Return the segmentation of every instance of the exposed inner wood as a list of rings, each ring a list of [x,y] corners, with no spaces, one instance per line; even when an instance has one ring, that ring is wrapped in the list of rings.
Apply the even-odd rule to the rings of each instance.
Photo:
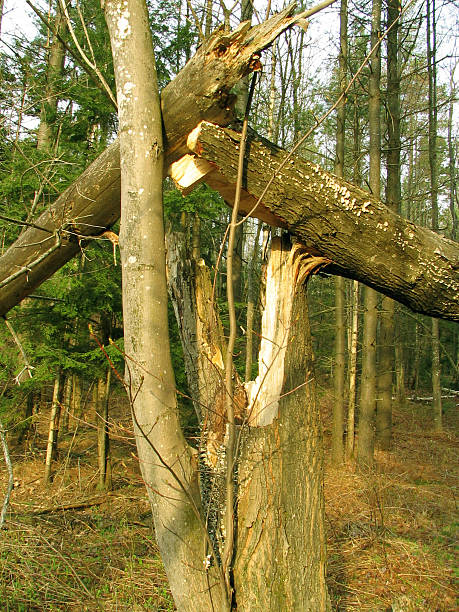
[[[275,226],[286,228],[313,252],[334,261],[326,270],[356,279],[419,312],[436,317],[459,321],[459,245],[426,228],[417,226],[394,212],[367,192],[341,179],[296,155],[290,158],[286,152],[253,135],[248,143],[241,209]],[[198,156],[211,164],[214,168],[204,179],[210,186],[218,190],[229,204],[233,203],[237,173],[238,150],[240,135],[236,131],[203,122],[193,132],[188,144]],[[274,180],[265,194],[265,188],[268,181],[274,175]],[[253,209],[259,197],[263,200]]]

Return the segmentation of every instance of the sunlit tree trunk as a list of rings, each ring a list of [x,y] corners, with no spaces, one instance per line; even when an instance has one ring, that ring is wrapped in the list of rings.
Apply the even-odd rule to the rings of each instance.
[[[179,422],[169,344],[162,198],[163,158],[162,125],[153,48],[145,2],[141,0],[108,0],[104,5],[113,54],[119,114],[121,171],[121,217],[120,244],[123,284],[123,309],[126,362],[126,385],[132,411],[140,465],[150,499],[155,526],[155,533],[176,605],[179,611],[228,610],[227,596],[206,536],[206,528],[202,513],[196,461],[192,450],[185,441]]]
[[[315,266],[282,239],[274,238],[267,272],[266,307],[263,315],[258,378],[248,385],[249,404],[246,427],[239,429],[241,456],[238,472],[239,484],[237,509],[238,521],[236,555],[234,573],[238,609],[251,612],[288,610],[306,612],[318,612],[330,609],[325,582],[325,550],[322,482],[322,450],[319,420],[315,395],[315,383],[307,309],[306,285],[301,282],[307,272],[302,266]]]
[[[348,371],[349,385],[349,393],[347,417],[347,430],[345,451],[346,459],[348,462],[353,458],[355,442],[355,418],[356,396],[357,362],[358,334],[359,312],[359,281],[353,281],[352,286],[351,312],[352,314],[350,330],[349,363]]]
[[[60,402],[61,382],[61,373],[59,369],[54,382],[53,395],[49,423],[49,430],[45,463],[44,482],[47,486],[51,481],[52,463],[56,456],[58,439],[59,423],[61,408]]]
[[[62,426],[61,428],[63,432],[67,432],[69,428],[69,422],[70,408],[72,388],[72,375],[68,373],[65,377],[62,406],[63,411],[62,420]]]
[[[4,0],[0,0],[0,34],[1,36],[1,31],[2,21],[4,9]]]
[[[458,227],[459,223],[457,207],[459,203],[458,198],[456,161],[456,154],[454,150],[455,140],[453,134],[453,116],[455,95],[457,95],[457,90],[453,86],[453,72],[451,75],[450,102],[448,116],[448,153],[449,161],[448,165],[449,179],[449,203],[451,218],[451,237],[454,241],[458,239]]]

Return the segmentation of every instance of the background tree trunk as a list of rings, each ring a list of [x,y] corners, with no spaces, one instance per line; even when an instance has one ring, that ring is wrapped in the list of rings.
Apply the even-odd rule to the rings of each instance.
[[[52,463],[56,456],[57,448],[59,425],[59,421],[61,409],[60,401],[61,387],[61,372],[59,369],[54,382],[53,395],[50,415],[48,440],[45,463],[44,482],[46,485],[50,485],[51,479]]]
[[[102,378],[98,378],[97,391],[96,417],[98,440],[98,454],[99,476],[98,488],[101,490],[112,490],[110,455],[110,450],[109,427],[108,421],[109,413],[109,401],[111,382],[111,369],[110,365],[107,369],[105,380]]]
[[[52,144],[52,130],[56,117],[59,98],[59,94],[57,84],[63,72],[65,56],[65,48],[58,36],[53,35],[49,52],[46,76],[46,83],[45,94],[42,104],[40,116],[40,121],[37,136],[37,148],[41,150],[46,150],[51,148]],[[61,8],[60,1],[56,0],[55,7],[54,27],[56,32],[61,36],[66,32],[66,24],[65,17]]]
[[[344,410],[345,352],[345,287],[343,278],[338,275],[335,279],[335,352],[334,385],[333,420],[332,435],[332,459],[335,464],[341,463],[343,458]],[[339,80],[340,86],[339,95],[344,96],[347,80],[346,76],[347,70],[347,0],[341,0],[340,15],[340,42],[339,65]],[[335,165],[335,175],[344,178],[345,128],[346,110],[344,97],[337,109],[336,158]]]
[[[389,30],[387,37],[387,118],[388,148],[386,165],[387,169],[386,204],[394,212],[400,213],[401,196],[400,171],[400,153],[401,149],[400,134],[400,71],[398,59],[398,25],[401,8],[400,0],[387,0],[387,26]],[[378,395],[376,419],[376,435],[379,446],[384,450],[389,450],[391,444],[392,428],[392,406],[394,357],[395,305],[391,298],[383,297],[381,306],[380,323],[378,389]]]
[[[438,123],[436,61],[436,11],[435,0],[426,0],[427,12],[427,61],[429,85],[429,131],[428,135],[431,205],[431,226],[433,231],[438,231],[438,184],[437,151],[437,127]],[[438,320],[432,319],[432,334],[431,338],[432,354],[432,384],[434,429],[439,432],[443,430],[442,418],[441,378],[440,359],[440,336]]]
[[[363,328],[362,353],[362,371],[359,413],[358,446],[357,457],[360,465],[369,467],[373,464],[376,397],[376,337],[378,313],[377,309],[378,301],[378,295],[367,286],[364,293],[364,302],[365,306]],[[380,106],[380,72],[381,68],[379,40],[381,25],[381,0],[372,0],[371,48],[376,46],[370,61],[369,98],[370,168],[369,184],[372,195],[379,199],[380,195],[380,163],[381,149]]]

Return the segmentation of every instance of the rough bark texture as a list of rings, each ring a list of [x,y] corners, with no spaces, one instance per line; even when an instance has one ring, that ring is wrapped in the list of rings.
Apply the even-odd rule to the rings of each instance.
[[[325,579],[325,541],[323,520],[322,453],[319,419],[315,398],[315,386],[307,309],[306,286],[300,284],[292,300],[293,286],[282,282],[286,276],[295,279],[284,267],[296,267],[288,249],[280,249],[280,241],[276,239],[273,246],[273,252],[278,251],[284,272],[276,278],[268,279],[267,300],[274,295],[272,283],[276,284],[280,303],[286,298],[286,307],[280,305],[280,315],[289,317],[283,320],[285,351],[283,366],[275,362],[274,367],[281,367],[284,375],[277,387],[277,408],[266,426],[244,428],[241,432],[241,456],[238,470],[239,480],[238,503],[238,531],[234,574],[238,609],[244,612],[266,610],[275,611],[284,610],[318,612],[329,609]],[[259,363],[264,362],[264,350],[261,346]]]
[[[36,225],[48,231],[28,228],[0,259],[0,314],[4,314],[74,256],[81,249],[77,237],[66,229],[83,236],[99,235],[120,217],[120,176],[119,143],[118,139],[100,156],[87,169],[56,201],[53,205],[36,220]],[[225,126],[233,119],[234,96],[229,92],[243,76],[261,67],[258,54],[283,31],[295,23],[293,14],[294,4],[264,23],[251,28],[248,24],[242,24],[232,33],[215,32],[160,95],[165,137],[164,147],[167,164],[177,159],[186,151],[186,137],[203,118]],[[17,278],[11,279],[12,274],[17,274]]]
[[[223,327],[218,313],[209,270],[202,259],[196,260],[192,257],[183,234],[178,231],[166,235],[167,253],[168,285],[177,321],[184,354],[188,385],[198,419],[203,429],[202,451],[205,451],[207,464],[215,467],[218,452],[225,434],[225,385],[224,376],[226,345]],[[235,383],[235,399],[237,406],[237,418],[240,418],[241,409],[246,403],[245,393],[239,380],[236,370],[232,370]]]
[[[248,386],[256,388],[247,412],[240,411],[242,456],[238,469],[239,492],[237,549],[234,570],[235,601],[239,610],[310,610],[314,612],[327,609],[327,595],[324,578],[325,549],[323,524],[322,451],[318,415],[314,399],[314,385],[308,323],[304,315],[306,304],[305,287],[300,287],[297,299],[292,300],[295,278],[300,284],[305,273],[325,263],[321,258],[306,258],[299,247],[290,258],[290,247],[281,249],[281,241],[276,239],[270,258],[267,300],[275,303],[267,305],[263,334],[266,338],[259,354],[264,374]],[[193,263],[183,241],[176,234],[168,239],[169,283],[178,314],[185,354],[190,353],[198,367],[193,368],[198,396],[212,403],[214,395],[212,389],[223,387],[222,373],[211,362],[215,355],[224,354],[220,323],[211,298],[212,293],[209,272],[201,262]],[[212,514],[224,507],[221,488],[225,472],[208,470],[201,463],[201,486],[204,498],[212,493],[211,504],[206,503],[209,530],[214,529],[215,518]],[[275,335],[275,317],[268,315],[275,312],[283,340],[282,357],[276,352],[270,369],[268,348],[280,340]],[[270,424],[263,427],[252,427],[261,417],[266,421],[265,402],[269,402]],[[224,446],[218,429],[215,450],[221,455]],[[267,380],[267,370],[281,369],[280,376]],[[274,391],[274,396],[256,392],[265,386]],[[218,398],[209,412],[225,406]],[[208,464],[211,454],[201,458]],[[204,428],[204,440],[209,432]],[[292,391],[285,398],[280,395]]]
[[[327,270],[356,279],[409,306],[412,310],[451,320],[459,321],[459,246],[454,242],[404,219],[363,190],[314,165],[295,156],[278,172],[271,186],[252,215],[272,225],[286,228],[313,251],[329,258],[336,263]],[[236,180],[238,133],[204,122],[188,138],[189,147],[202,158],[200,178],[219,191],[231,205]],[[266,187],[266,177],[272,176],[287,154],[268,142],[253,139],[249,142],[241,210],[249,213]],[[209,162],[204,170],[203,159]]]
[[[401,196],[400,157],[401,150],[400,129],[400,69],[398,59],[398,23],[401,7],[400,0],[387,0],[387,25],[390,29],[387,36],[387,70],[388,80],[386,97],[388,110],[387,132],[388,148],[386,164],[387,172],[386,195],[386,204],[395,212],[400,212]],[[382,301],[380,316],[379,366],[378,379],[378,396],[376,418],[376,435],[379,446],[384,450],[390,450],[392,431],[392,406],[393,376],[395,361],[394,343],[395,323],[395,303],[385,296]]]
[[[360,465],[371,466],[373,462],[375,437],[376,388],[376,360],[378,313],[378,296],[371,288],[367,286],[364,293],[364,300],[365,306],[363,327],[362,350],[362,368],[360,397],[357,458]],[[369,131],[369,185],[371,193],[376,198],[380,199],[381,167],[381,157],[380,84],[381,64],[379,39],[381,27],[381,0],[372,0],[371,36],[370,41],[371,46],[374,50],[370,60],[369,92],[368,101]]]

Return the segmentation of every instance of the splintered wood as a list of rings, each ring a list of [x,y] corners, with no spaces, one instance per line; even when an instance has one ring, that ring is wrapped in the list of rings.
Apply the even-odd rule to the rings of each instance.
[[[301,245],[296,244],[292,246],[275,237],[272,242],[271,251],[267,268],[266,291],[266,305],[263,313],[258,375],[256,379],[245,384],[248,400],[247,419],[249,426],[262,426],[271,424],[277,416],[280,399],[285,380],[285,358],[288,345],[291,340],[292,312],[293,301],[296,288],[304,282],[308,276],[330,262],[327,258],[311,256]]]

